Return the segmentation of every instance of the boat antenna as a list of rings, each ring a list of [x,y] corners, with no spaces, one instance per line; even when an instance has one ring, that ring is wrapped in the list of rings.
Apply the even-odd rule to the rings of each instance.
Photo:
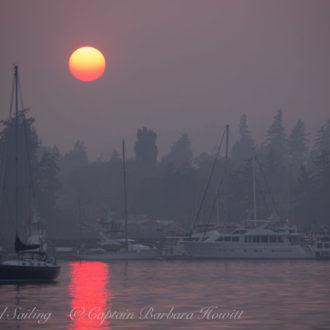
[[[18,176],[19,174],[18,168],[19,170],[18,146],[18,136],[19,138],[18,129],[18,67],[16,64],[14,68],[15,90],[15,215],[16,231],[16,235],[17,237],[18,229],[18,223],[19,201],[19,188],[18,184],[19,180]]]
[[[124,205],[125,223],[125,241],[126,249],[128,252],[128,221],[127,202],[127,195],[126,176],[126,167],[125,148],[125,140],[123,140],[122,143],[122,148],[123,166],[123,178],[124,196]]]

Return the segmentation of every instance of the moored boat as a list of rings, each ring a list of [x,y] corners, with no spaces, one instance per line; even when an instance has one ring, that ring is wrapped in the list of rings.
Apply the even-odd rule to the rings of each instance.
[[[0,283],[9,282],[45,282],[52,281],[56,279],[60,271],[60,267],[54,263],[54,260],[49,259],[46,254],[38,251],[26,251],[19,253],[15,259],[2,262],[0,265]]]
[[[326,228],[322,228],[322,229],[315,232],[313,232],[307,235],[307,241],[312,250],[314,254],[316,259],[329,259],[330,261],[330,233],[328,229]]]
[[[80,259],[89,260],[107,261],[118,260],[141,260],[160,259],[160,251],[156,248],[141,244],[133,240],[128,238],[128,226],[127,203],[126,178],[125,144],[123,140],[122,148],[123,160],[123,175],[124,197],[125,224],[125,228],[123,232],[124,237],[109,237],[108,234],[112,231],[101,232],[101,240],[98,245],[99,247],[83,251],[79,257]],[[112,220],[107,222],[111,224]],[[121,230],[117,232],[122,232]]]
[[[18,232],[18,225],[20,220],[19,204],[20,198],[19,194],[20,190],[19,171],[19,166],[18,164],[20,157],[18,150],[18,127],[20,122],[25,120],[23,112],[18,112],[18,68],[16,65],[14,69],[15,105],[15,118],[11,118],[15,131],[15,204],[15,223],[16,227],[15,248],[16,253],[15,258],[1,262],[0,267],[0,282],[29,282],[52,281],[56,279],[60,271],[60,267],[56,263],[55,258],[49,258],[46,253],[42,248],[41,242],[34,242],[31,244],[25,244],[20,238]],[[35,241],[35,234],[33,240]]]
[[[84,260],[109,261],[116,260],[143,260],[160,259],[160,253],[157,248],[151,247],[134,242],[131,239],[128,244],[128,249],[124,246],[116,251],[107,251],[101,248],[95,249],[86,250],[83,254],[80,255],[80,258]]]
[[[230,233],[224,233],[214,232],[214,234],[205,240],[193,242],[184,241],[184,247],[193,258],[213,259],[306,259],[314,258],[314,253],[310,247],[306,242],[302,233],[298,233],[296,228],[287,226],[279,226],[272,220],[259,221],[252,221],[258,224],[254,227],[250,228],[246,226],[237,229]]]

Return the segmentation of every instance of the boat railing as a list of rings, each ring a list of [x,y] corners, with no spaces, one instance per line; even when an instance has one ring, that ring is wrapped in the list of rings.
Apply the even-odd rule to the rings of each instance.
[[[52,256],[48,256],[45,252],[39,251],[30,251],[26,250],[28,251],[22,251],[18,253],[18,259],[20,260],[24,260],[28,259],[33,260],[42,261],[51,263],[56,264],[56,258]]]

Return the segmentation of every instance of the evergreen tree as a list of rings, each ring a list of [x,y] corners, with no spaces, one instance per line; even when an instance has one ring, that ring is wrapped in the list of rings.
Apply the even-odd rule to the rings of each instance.
[[[1,189],[0,202],[1,224],[6,230],[6,234],[3,238],[4,246],[13,247],[14,231],[17,230],[22,236],[30,226],[34,209],[36,206],[35,192],[38,175],[38,159],[37,154],[41,143],[33,126],[34,118],[27,116],[27,110],[23,110],[18,112],[17,125],[17,132],[16,129],[16,116],[2,122],[3,128],[0,133],[1,165]],[[18,204],[18,223],[16,228],[15,220],[16,209]],[[18,196],[16,193],[16,182],[18,182]],[[15,204],[17,195],[19,203]],[[17,173],[16,170],[16,163],[17,165]],[[16,136],[18,140],[16,143]]]
[[[318,215],[319,213],[319,218],[320,222],[330,224],[330,205],[329,201],[330,193],[330,149],[326,150],[322,149],[321,154],[319,154],[315,160],[316,170],[316,181],[317,187],[316,194],[318,197],[317,203],[315,203],[316,208]]]
[[[188,167],[180,167],[182,168],[175,167],[173,162],[169,162],[165,167],[163,173],[160,184],[161,188],[160,190],[161,194],[160,200],[161,204],[160,206],[162,213],[165,218],[175,219],[187,225],[192,225],[193,208],[196,196],[196,190],[198,187],[198,176],[195,169]]]
[[[83,141],[77,140],[77,141],[74,145],[72,150],[68,151],[60,160],[61,175],[62,174],[66,174],[76,169],[87,165],[88,164],[88,160],[86,148]]]
[[[193,153],[191,149],[191,142],[189,137],[187,133],[185,133],[179,138],[180,139],[171,146],[169,154],[165,155],[162,160],[162,163],[165,164],[173,163],[173,164],[176,168],[185,167],[191,167],[192,165],[193,157]]]
[[[321,126],[317,133],[316,138],[315,144],[313,150],[313,155],[312,155],[314,158],[322,154],[322,152],[326,151],[326,152],[330,150],[330,119],[325,122],[325,124]]]
[[[282,110],[278,110],[276,114],[273,119],[273,122],[268,129],[267,134],[267,147],[269,151],[275,154],[278,159],[282,159],[285,158],[287,150],[287,141],[284,127],[283,126]]]
[[[317,217],[316,210],[316,206],[318,203],[318,199],[316,191],[315,179],[311,171],[302,166],[300,169],[300,174],[295,185],[293,189],[293,202],[292,200],[293,208],[293,212],[292,217],[290,220],[295,223],[302,225],[308,225],[312,223]]]
[[[48,148],[43,154],[40,160],[38,165],[37,182],[37,199],[39,212],[42,219],[47,219],[51,217],[56,205],[57,194],[61,188],[61,185],[58,179],[59,169],[58,160],[59,162],[59,152],[57,148]]]
[[[265,174],[269,184],[269,188],[275,200],[281,216],[287,216],[289,212],[290,186],[291,182],[288,171],[287,158],[287,140],[284,128],[283,126],[282,111],[279,109],[273,119],[272,123],[268,129],[266,139],[266,144],[263,149],[262,162],[265,166]]]
[[[301,167],[305,165],[306,158],[307,152],[307,137],[304,122],[298,119],[297,125],[293,128],[289,137],[288,145],[289,157],[289,162],[290,170],[291,174],[295,177],[299,174]]]
[[[238,141],[234,144],[232,148],[231,157],[232,163],[234,167],[240,167],[244,165],[245,161],[251,158],[253,152],[254,142],[247,124],[247,118],[246,114],[243,114],[240,119],[240,123],[239,130],[240,136]]]
[[[312,162],[311,165],[315,173],[315,192],[317,199],[314,206],[315,208],[315,214],[317,214],[317,218],[316,220],[320,223],[329,223],[330,215],[330,205],[329,201],[330,191],[330,118],[321,126],[317,133],[315,143],[311,155]]]
[[[137,134],[137,140],[134,147],[136,162],[140,165],[146,168],[154,167],[156,165],[157,161],[158,149],[156,145],[157,134],[153,131],[143,127],[142,129],[138,129]]]

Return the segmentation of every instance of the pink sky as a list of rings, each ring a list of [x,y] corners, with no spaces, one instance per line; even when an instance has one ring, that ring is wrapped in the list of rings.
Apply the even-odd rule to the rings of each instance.
[[[2,0],[0,4],[0,33],[1,41],[0,64],[0,118],[5,120],[9,111],[9,102],[14,62],[19,65],[25,106],[30,107],[39,134],[45,144],[58,145],[62,151],[68,150],[78,138],[84,140],[92,159],[103,153],[105,158],[115,148],[119,149],[121,139],[126,137],[128,148],[132,151],[137,129],[145,125],[158,133],[158,144],[161,155],[166,153],[173,142],[185,131],[190,135],[195,153],[212,150],[225,124],[229,123],[233,127],[232,138],[237,137],[237,124],[240,116],[244,111],[257,138],[262,138],[277,109],[283,108],[286,125],[289,129],[301,117],[310,131],[315,131],[330,115],[330,1],[282,0],[271,1],[259,0],[213,0],[170,0],[92,1],[88,0],[54,1],[35,0],[25,1]],[[71,76],[66,64],[72,51],[84,45],[90,45],[102,50],[107,60],[108,67],[102,78],[92,83],[80,82]]]

